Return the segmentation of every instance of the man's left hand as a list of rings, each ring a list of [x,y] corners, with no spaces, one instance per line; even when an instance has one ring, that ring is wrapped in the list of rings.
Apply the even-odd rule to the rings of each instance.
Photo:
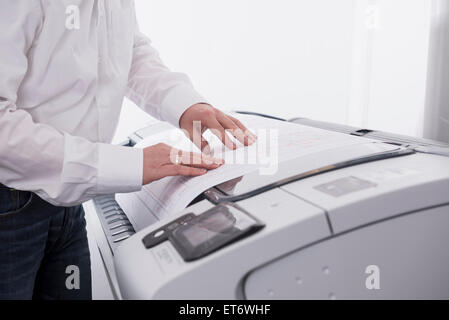
[[[257,138],[255,134],[251,132],[237,119],[224,113],[208,104],[196,104],[185,111],[179,120],[180,128],[187,132],[191,140],[204,152],[209,153],[210,149],[208,142],[202,135],[208,129],[222,141],[224,145],[231,149],[236,149],[236,145],[228,135],[228,133],[235,137],[239,142],[246,146],[253,144]]]

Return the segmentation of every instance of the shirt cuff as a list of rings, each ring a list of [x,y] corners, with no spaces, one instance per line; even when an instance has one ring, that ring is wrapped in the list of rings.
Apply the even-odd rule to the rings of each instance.
[[[99,163],[97,181],[97,193],[102,194],[127,193],[141,191],[143,178],[143,149],[104,144],[99,144],[99,148],[98,159]]]
[[[202,103],[209,104],[205,99],[190,86],[186,85],[180,85],[173,88],[161,103],[160,115],[160,119],[168,122],[177,128],[179,128],[179,122],[181,117],[187,109],[191,107],[196,104]]]

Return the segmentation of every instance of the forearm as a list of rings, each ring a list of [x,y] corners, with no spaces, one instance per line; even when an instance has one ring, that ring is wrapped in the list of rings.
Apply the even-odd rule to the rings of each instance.
[[[1,101],[0,109],[0,182],[13,188],[35,192],[43,199],[55,205],[70,206],[81,203],[99,194],[107,194],[119,192],[130,192],[140,190],[142,183],[143,161],[143,155],[141,150],[91,142],[83,138],[62,133],[49,126],[33,122],[31,117],[26,111],[17,109],[14,105],[7,101]]]

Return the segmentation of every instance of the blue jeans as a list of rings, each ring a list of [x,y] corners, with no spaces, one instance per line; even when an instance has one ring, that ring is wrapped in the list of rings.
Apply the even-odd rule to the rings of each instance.
[[[86,225],[82,206],[68,208],[52,206],[33,193],[14,190],[0,184],[0,299],[80,299],[87,300],[91,299],[91,280],[90,257],[87,238]]]

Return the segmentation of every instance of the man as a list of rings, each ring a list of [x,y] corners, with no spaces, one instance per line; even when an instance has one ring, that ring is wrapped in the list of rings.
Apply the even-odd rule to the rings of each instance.
[[[97,195],[138,191],[144,185],[167,176],[178,175],[197,176],[222,165],[221,160],[195,154],[184,154],[174,163],[171,156],[174,152],[167,145],[157,145],[142,150],[110,145],[125,95],[150,114],[185,130],[191,138],[211,128],[229,148],[235,148],[234,142],[226,138],[225,130],[230,129],[235,138],[247,146],[256,139],[239,121],[210,106],[194,89],[186,76],[169,71],[163,64],[147,38],[138,31],[133,0],[1,0],[0,5],[0,282],[0,299],[91,299],[90,261],[85,228],[84,212],[79,204]],[[75,288],[65,285],[69,270],[79,270],[80,282]],[[207,148],[207,140],[195,141],[202,149]],[[201,127],[193,125],[194,121],[201,121]]]

